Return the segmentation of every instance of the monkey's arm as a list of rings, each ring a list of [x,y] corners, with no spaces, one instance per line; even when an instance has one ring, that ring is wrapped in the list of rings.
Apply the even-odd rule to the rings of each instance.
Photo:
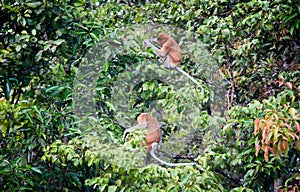
[[[158,42],[156,38],[151,38],[153,39],[146,39],[143,41],[143,45],[142,48],[145,49],[148,47],[150,47],[155,51],[159,50],[160,49],[153,44],[153,43],[157,43]]]
[[[125,142],[125,140],[127,133],[133,132],[137,129],[146,128],[147,126],[147,124],[145,123],[140,123],[142,124],[137,124],[136,126],[126,129],[123,134],[122,141]]]
[[[157,41],[156,39],[146,39],[143,43],[143,48],[151,47],[155,52],[157,56],[158,57],[159,57],[158,61],[161,63],[163,63],[166,68],[175,68],[171,62],[170,64],[170,61],[168,57],[167,57],[170,51],[170,48],[168,46],[164,46],[160,49],[153,44],[152,42],[155,40],[154,42],[158,42]]]
[[[151,47],[155,52],[157,56],[162,57],[166,57],[168,53],[168,51],[163,51],[163,48],[161,49],[154,44],[152,43],[154,42],[158,42],[155,38],[153,39],[148,39],[144,40],[143,45],[143,49],[146,49],[147,47]]]
[[[196,163],[169,163],[164,161],[156,156],[155,151],[157,150],[158,144],[159,143],[155,142],[153,143],[152,144],[152,148],[150,152],[150,154],[154,159],[162,164],[172,167],[177,166],[189,166],[196,165]]]

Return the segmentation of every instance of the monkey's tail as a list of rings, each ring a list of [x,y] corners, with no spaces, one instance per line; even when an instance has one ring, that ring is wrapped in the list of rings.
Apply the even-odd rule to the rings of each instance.
[[[150,152],[150,154],[154,159],[162,164],[172,167],[179,166],[189,166],[196,165],[196,163],[170,163],[166,162],[159,158],[158,158],[154,152],[155,152],[158,146],[158,144],[159,143],[155,142],[153,143],[152,144],[152,148]]]
[[[180,72],[190,79],[191,80],[199,87],[201,87],[201,86],[195,79],[182,69],[178,66],[177,65],[176,70]]]

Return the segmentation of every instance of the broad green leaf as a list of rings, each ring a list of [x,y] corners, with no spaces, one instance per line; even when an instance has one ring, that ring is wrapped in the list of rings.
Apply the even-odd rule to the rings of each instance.
[[[36,54],[35,59],[36,62],[40,61],[40,60],[42,57],[43,50],[41,50]]]
[[[43,174],[41,170],[40,169],[36,167],[32,167],[31,169],[35,172],[41,174]]]
[[[104,69],[103,69],[106,73],[109,67],[109,63],[106,61],[104,64]]]
[[[38,6],[43,4],[43,2],[39,1],[36,2],[28,3],[25,4],[30,7],[35,8]]]
[[[108,192],[115,192],[116,191],[118,187],[116,186],[109,186],[108,188]]]

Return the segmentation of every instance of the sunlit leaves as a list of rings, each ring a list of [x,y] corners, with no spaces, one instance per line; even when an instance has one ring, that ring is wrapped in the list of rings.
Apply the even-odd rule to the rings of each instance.
[[[294,119],[299,117],[299,104],[294,102],[300,97],[296,92],[286,89],[285,91],[277,95],[277,97],[270,97],[262,102],[254,101],[249,104],[245,107],[239,107],[235,106],[229,113],[231,117],[228,124],[224,127],[227,132],[231,129],[235,130],[235,134],[227,139],[233,141],[233,147],[240,151],[237,156],[240,160],[240,161],[246,163],[244,168],[246,172],[244,176],[245,182],[244,181],[245,186],[262,186],[265,181],[260,178],[264,177],[267,178],[272,177],[276,177],[272,174],[282,174],[283,170],[290,171],[294,169],[294,167],[290,167],[290,164],[297,164],[295,155],[299,149],[299,137],[297,129],[297,125],[300,121]]]
[[[298,135],[299,123],[300,116],[299,112],[293,106],[287,107],[283,107],[279,106],[272,110],[268,109],[268,103],[266,103],[264,113],[264,117],[260,118],[256,118],[254,122],[254,136],[256,136],[256,155],[258,155],[258,150],[261,148],[264,152],[264,157],[265,161],[269,161],[268,153],[271,152],[277,156],[281,156],[283,154],[287,155],[290,145],[296,144],[296,147],[298,150],[297,143],[300,139]],[[282,100],[281,98],[277,98],[277,100]],[[281,96],[285,98],[285,95]],[[259,138],[260,142],[257,142]]]

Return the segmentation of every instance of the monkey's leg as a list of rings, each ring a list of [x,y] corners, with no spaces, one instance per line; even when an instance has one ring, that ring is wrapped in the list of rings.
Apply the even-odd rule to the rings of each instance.
[[[165,58],[161,57],[159,60],[159,62],[163,63],[165,68],[170,69],[175,69],[176,67],[177,66],[173,64],[168,57],[168,56]]]

